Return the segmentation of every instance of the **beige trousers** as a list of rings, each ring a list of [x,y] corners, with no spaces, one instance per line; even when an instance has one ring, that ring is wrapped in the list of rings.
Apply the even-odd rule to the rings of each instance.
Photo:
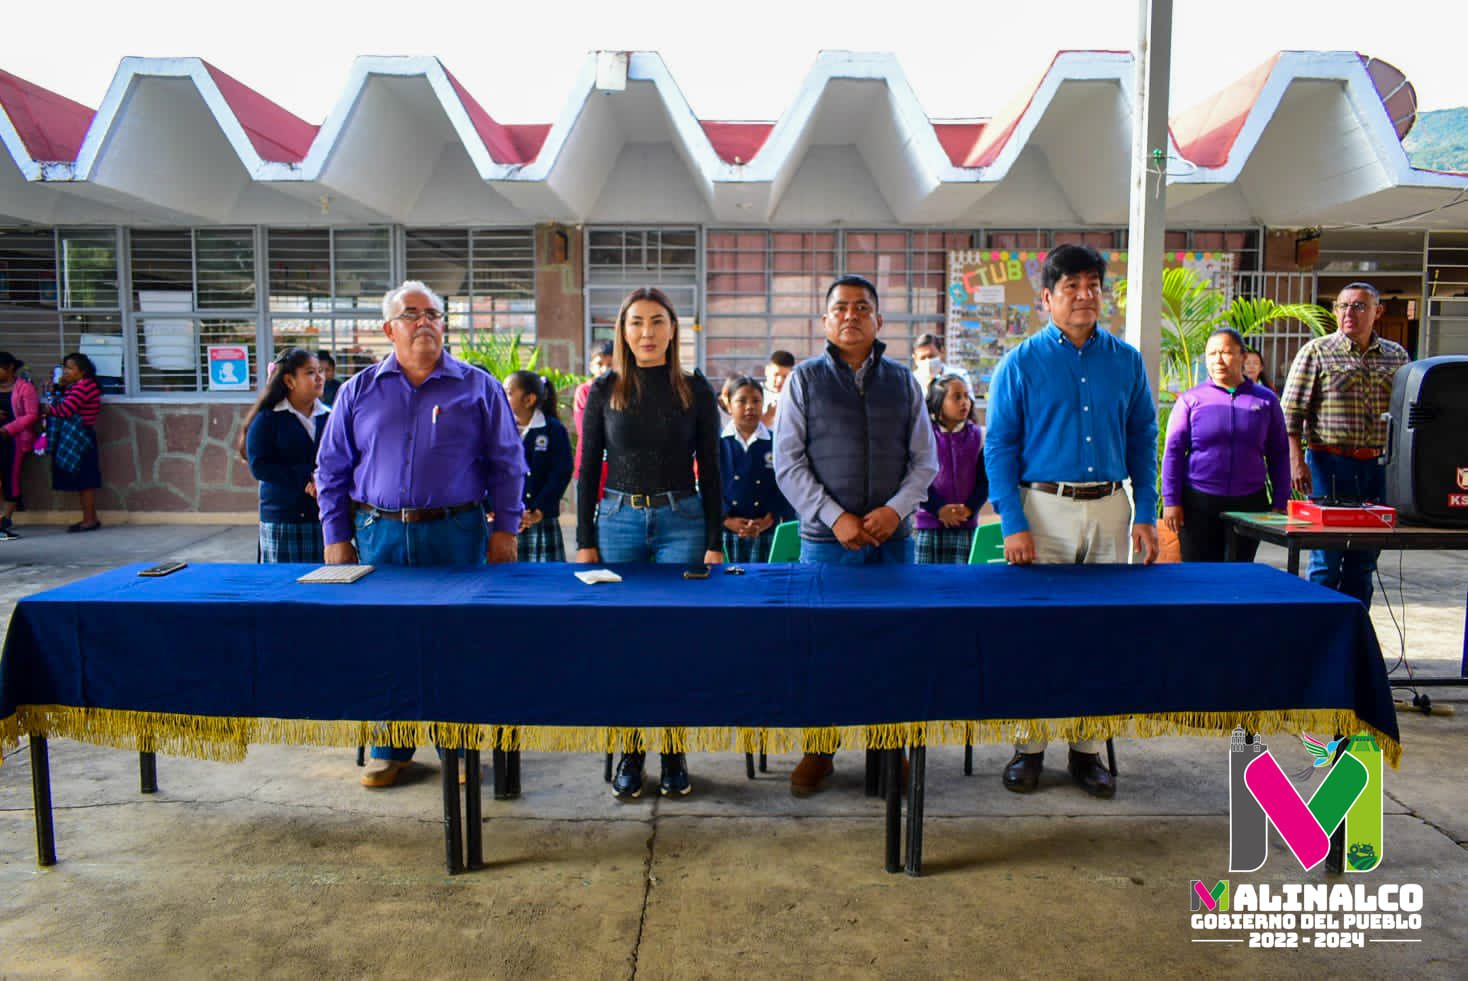
[[[1130,559],[1130,532],[1133,506],[1125,489],[1098,500],[1082,501],[1021,487],[1023,507],[1036,548],[1036,562],[1046,564],[1077,564],[1128,563]],[[1023,753],[1043,753],[1049,741],[1043,739],[1027,741],[1022,736],[1015,749]],[[1098,753],[1104,745],[1100,740],[1086,740],[1070,744],[1074,751],[1084,753]]]

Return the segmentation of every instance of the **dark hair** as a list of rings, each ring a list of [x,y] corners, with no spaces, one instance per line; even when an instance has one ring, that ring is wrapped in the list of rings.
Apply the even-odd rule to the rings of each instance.
[[[774,350],[770,355],[767,362],[778,367],[794,368],[796,364],[795,356],[791,352],[784,350]]]
[[[1365,291],[1372,295],[1374,302],[1380,302],[1380,292],[1377,287],[1369,283],[1362,281],[1356,281],[1348,284],[1339,291],[1344,292],[1347,290],[1360,290]]]
[[[942,405],[946,398],[948,385],[953,382],[964,383],[967,392],[967,386],[963,377],[954,373],[945,373],[929,383],[926,398],[927,411],[931,419],[935,422],[941,423]],[[972,407],[969,414],[972,421]]]
[[[337,363],[330,351],[323,349],[315,352],[315,356],[321,364],[328,364],[335,368]]]
[[[290,394],[285,382],[286,376],[292,375],[311,360],[319,360],[317,353],[296,347],[280,352],[273,363],[273,368],[257,400],[245,416],[240,428],[236,448],[242,459],[247,459],[246,448],[246,439],[249,427],[257,415],[271,410]]]
[[[612,341],[608,340],[603,342],[597,346],[594,356],[607,357],[612,357],[614,354],[614,345]]]
[[[24,367],[24,361],[16,358],[9,351],[0,351],[0,369],[7,369],[13,372],[17,372]]]
[[[726,381],[724,389],[730,399],[741,389],[747,387],[753,387],[763,396],[764,387],[761,381],[752,376],[744,374],[734,374]]]
[[[80,352],[71,352],[64,357],[63,362],[72,362],[82,374],[83,378],[96,379],[96,368],[90,357]]]
[[[1242,353],[1247,353],[1249,349],[1243,338],[1242,334],[1236,329],[1230,326],[1221,326],[1212,330],[1208,336],[1208,341],[1217,336],[1226,336],[1232,339]]]
[[[630,292],[623,300],[616,321],[613,360],[613,372],[615,376],[609,402],[613,410],[624,411],[637,402],[640,395],[639,384],[636,374],[632,369],[636,362],[626,338],[626,318],[632,305],[643,300],[656,303],[664,308],[672,325],[672,332],[667,353],[666,365],[673,391],[683,409],[689,409],[693,403],[693,392],[681,367],[677,315],[669,298],[657,287],[640,287]]]
[[[874,284],[865,278],[854,274],[848,274],[840,277],[831,283],[826,292],[825,299],[826,304],[829,305],[831,297],[838,288],[843,286],[858,287],[866,290],[870,296],[874,308],[879,308],[879,301],[877,289]]]
[[[1064,244],[1054,248],[1046,255],[1042,272],[1042,289],[1052,289],[1064,277],[1089,272],[1096,272],[1104,285],[1107,267],[1107,262],[1097,250],[1087,245]]]
[[[912,346],[914,350],[919,347],[930,346],[936,348],[939,353],[946,353],[945,348],[945,342],[941,336],[931,333],[923,333],[917,337]]]
[[[514,382],[516,387],[536,397],[536,406],[545,416],[559,421],[556,392],[549,378],[536,372],[528,370],[519,370],[510,374],[506,379],[506,384]]]

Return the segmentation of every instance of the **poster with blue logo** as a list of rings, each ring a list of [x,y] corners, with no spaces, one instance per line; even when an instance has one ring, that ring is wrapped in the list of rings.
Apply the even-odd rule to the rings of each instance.
[[[210,391],[248,391],[252,388],[249,370],[249,350],[247,345],[209,345],[207,351]]]

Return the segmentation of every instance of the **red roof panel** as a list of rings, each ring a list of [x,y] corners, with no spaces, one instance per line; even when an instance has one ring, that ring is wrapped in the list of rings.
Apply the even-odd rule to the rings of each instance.
[[[1247,75],[1172,120],[1169,125],[1180,152],[1188,160],[1201,167],[1215,168],[1226,165],[1239,133],[1280,57],[1278,53]]]
[[[242,83],[204,61],[205,67],[262,160],[283,163],[298,163],[306,157],[319,127],[311,125]]]
[[[467,91],[452,73],[445,68],[445,73],[484,145],[495,162],[503,164],[524,164],[534,159],[534,153],[526,155],[525,150],[533,135],[522,131],[518,141],[514,129],[496,122]],[[535,146],[536,153],[544,139],[543,132]]]
[[[33,161],[75,161],[96,111],[0,69],[0,103],[14,126]]]
[[[933,127],[939,141],[952,164],[956,166],[966,166],[965,162],[981,138],[987,123],[934,123]]]
[[[700,124],[718,156],[727,164],[748,164],[763,146],[775,124],[766,122],[700,121]]]

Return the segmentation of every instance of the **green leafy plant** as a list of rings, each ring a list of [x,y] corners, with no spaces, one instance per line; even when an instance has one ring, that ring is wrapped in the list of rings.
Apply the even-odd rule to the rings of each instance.
[[[1202,359],[1208,336],[1218,327],[1232,327],[1246,337],[1259,333],[1272,323],[1293,319],[1306,324],[1317,337],[1331,332],[1337,327],[1333,315],[1327,308],[1313,303],[1280,304],[1271,299],[1237,297],[1230,301],[1224,291],[1215,287],[1194,270],[1186,267],[1164,269],[1162,288],[1161,357],[1159,395],[1162,401],[1170,403],[1178,393],[1200,383],[1206,376]],[[1114,287],[1117,304],[1124,310],[1127,298],[1127,281],[1119,280]]]
[[[534,371],[543,376],[552,384],[556,392],[558,406],[563,409],[568,408],[571,404],[575,387],[585,380],[585,376],[558,370],[541,363],[542,349],[538,346],[524,346],[520,334],[509,336],[483,332],[466,336],[458,346],[458,356],[465,361],[483,368],[502,383],[514,372],[520,370]]]

